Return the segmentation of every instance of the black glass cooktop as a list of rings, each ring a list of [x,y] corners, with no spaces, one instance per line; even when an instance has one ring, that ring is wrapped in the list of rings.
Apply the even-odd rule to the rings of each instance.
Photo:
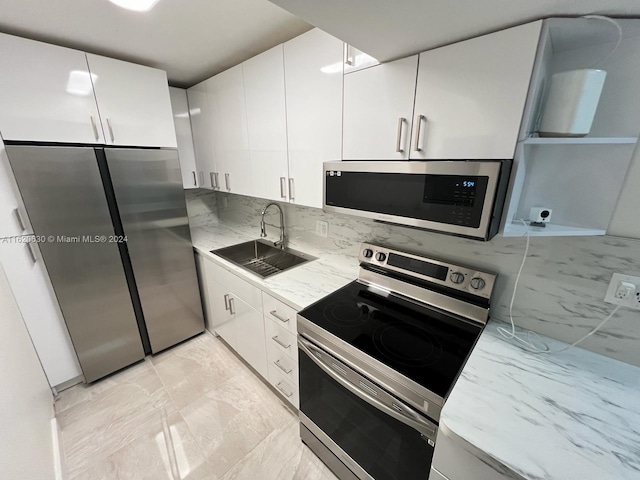
[[[481,331],[481,327],[457,319],[413,302],[391,295],[384,296],[364,285],[354,281],[300,312],[301,316],[442,397],[449,391]]]

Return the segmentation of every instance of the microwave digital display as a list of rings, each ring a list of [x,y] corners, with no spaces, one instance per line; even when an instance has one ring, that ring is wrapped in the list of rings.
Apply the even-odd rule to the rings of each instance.
[[[479,183],[486,183],[487,177],[468,176],[428,175],[425,175],[424,197],[423,199],[424,203],[465,207],[473,207],[477,198],[476,194]]]

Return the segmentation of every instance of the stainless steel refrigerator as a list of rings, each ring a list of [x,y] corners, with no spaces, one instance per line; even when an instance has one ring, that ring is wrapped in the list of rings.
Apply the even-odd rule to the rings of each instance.
[[[159,352],[203,331],[204,323],[177,151],[168,149],[120,148],[81,146],[56,146],[7,144],[6,151],[47,269],[81,365],[86,382],[92,382],[144,358],[146,354]]]

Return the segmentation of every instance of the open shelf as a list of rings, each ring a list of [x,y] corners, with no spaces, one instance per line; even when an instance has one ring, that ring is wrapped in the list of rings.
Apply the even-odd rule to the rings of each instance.
[[[639,140],[635,137],[531,137],[526,139],[522,142],[526,145],[577,145],[600,144],[635,144]]]
[[[538,227],[527,225],[530,237],[561,236],[592,236],[605,235],[607,230],[571,226],[559,225],[550,223],[543,227]],[[525,226],[520,222],[514,222],[506,226],[503,233],[503,237],[515,237],[524,236],[526,233]]]

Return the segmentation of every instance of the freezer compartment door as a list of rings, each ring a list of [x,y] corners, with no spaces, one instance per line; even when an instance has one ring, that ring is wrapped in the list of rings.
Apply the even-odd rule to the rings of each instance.
[[[156,353],[204,331],[204,322],[184,194],[177,151],[165,149],[108,149],[105,153],[122,224],[127,240],[127,245],[151,346],[152,352]]]
[[[94,148],[75,147],[8,146],[6,150],[35,235],[43,240],[39,246],[86,380],[92,382],[144,358],[144,352],[117,243],[109,243],[114,232]]]

